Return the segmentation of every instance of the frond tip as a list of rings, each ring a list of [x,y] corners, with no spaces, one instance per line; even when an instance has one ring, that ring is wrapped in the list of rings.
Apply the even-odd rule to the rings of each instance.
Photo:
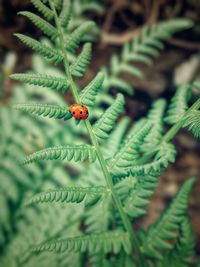
[[[72,116],[70,112],[68,107],[62,107],[54,105],[44,104],[30,103],[32,104],[20,104],[14,105],[14,107],[15,109],[24,111],[29,113],[32,114],[41,116],[46,117],[58,119],[62,119],[66,120],[71,118]]]
[[[74,160],[75,162],[89,160],[89,162],[94,162],[96,159],[96,153],[95,148],[89,145],[67,145],[65,146],[60,146],[48,148],[38,151],[32,154],[26,158],[23,162],[23,164],[28,164],[34,162],[36,162],[42,160],[64,160],[66,157],[68,161]]]
[[[85,202],[85,206],[92,203],[90,202],[95,203],[102,197],[109,192],[106,187],[101,186],[91,187],[82,187],[75,186],[71,187],[65,187],[57,189],[50,190],[46,192],[44,192],[37,194],[31,198],[31,199],[26,202],[26,205],[44,203],[52,203],[56,202],[63,203],[61,202],[72,203],[79,203],[83,201]]]
[[[33,252],[51,251],[62,252],[67,252],[65,251],[72,252],[70,251],[77,252],[98,252],[105,253],[112,252],[117,253],[123,248],[127,254],[130,254],[131,249],[131,245],[128,233],[127,233],[115,230],[117,231],[113,231],[96,234],[87,235],[81,236],[55,241],[43,243],[33,248]]]

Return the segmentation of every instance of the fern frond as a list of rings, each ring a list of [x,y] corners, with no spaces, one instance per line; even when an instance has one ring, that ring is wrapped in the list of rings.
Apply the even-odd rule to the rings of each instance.
[[[187,114],[184,118],[184,120],[185,122],[183,127],[188,127],[188,128],[193,134],[196,138],[200,138],[200,111],[196,110],[193,110]]]
[[[156,147],[158,145],[162,138],[163,128],[163,117],[165,110],[166,106],[166,102],[164,99],[160,99],[153,103],[152,107],[147,117],[147,121],[153,125],[150,132],[147,135],[144,140],[144,142],[141,147],[142,147],[142,151],[146,152],[150,151]]]
[[[159,176],[162,170],[168,166],[169,162],[174,162],[176,153],[175,147],[172,144],[168,143],[164,143],[158,148],[159,150],[154,161],[153,162],[142,165],[134,165],[133,167],[123,168],[116,168],[111,171],[113,176],[117,178],[123,178],[127,176],[143,176],[148,175],[155,176]]]
[[[38,41],[32,38],[22,34],[18,33],[15,33],[17,34],[13,34],[17,37],[25,44],[32,49],[37,52],[41,55],[48,59],[48,60],[53,61],[56,63],[61,63],[63,59],[63,57],[60,51],[54,49],[50,47],[45,45]]]
[[[96,152],[94,148],[92,146],[88,145],[68,145],[64,146],[60,146],[48,148],[38,151],[32,154],[26,158],[23,162],[23,164],[28,164],[34,162],[36,162],[42,160],[55,160],[59,159],[60,160],[64,160],[66,157],[68,161],[74,160],[75,162],[89,160],[89,162],[94,162],[96,159]]]
[[[95,134],[97,138],[100,142],[103,141],[108,138],[108,135],[109,133],[112,129],[114,125],[116,120],[121,112],[123,111],[124,103],[124,99],[123,95],[119,94],[118,94],[116,99],[114,102],[105,112],[99,119],[95,124],[93,128]]]
[[[190,86],[188,85],[181,85],[177,90],[173,98],[172,99],[167,112],[167,116],[165,119],[165,121],[169,124],[173,124],[177,122],[184,114],[188,108],[188,101],[191,95],[190,92]]]
[[[110,72],[105,68],[106,76],[105,80],[104,85],[107,90],[111,87],[114,86],[118,87],[129,94],[133,93],[131,86],[124,81],[124,79],[119,77],[123,72],[127,72],[139,78],[143,77],[143,72],[137,67],[132,65],[132,61],[137,61],[142,63],[148,65],[152,64],[152,58],[159,56],[160,52],[164,47],[164,42],[172,36],[176,32],[190,28],[193,24],[191,20],[183,19],[173,19],[175,20],[167,21],[163,22],[156,25],[144,27],[142,33],[129,43],[124,45],[121,56],[114,55],[111,59],[111,63]]]
[[[95,252],[101,251],[101,253],[105,253],[112,252],[117,253],[123,248],[127,254],[129,254],[131,249],[131,245],[128,234],[124,232],[115,230],[117,231],[104,232],[106,233],[104,233],[87,235],[76,237],[69,238],[61,240],[44,243],[34,247],[33,252],[51,251],[62,252],[68,251],[81,252],[92,252],[97,251]]]
[[[146,214],[147,213],[145,209],[144,208],[151,203],[147,200],[154,194],[154,190],[156,186],[158,179],[154,177],[149,176],[147,177],[127,177],[116,184],[116,188],[121,199],[123,203],[124,209],[124,210],[127,214],[133,218],[137,218],[142,216]]]
[[[78,48],[79,45],[82,40],[83,36],[87,33],[93,28],[95,27],[95,23],[92,21],[86,21],[71,33],[67,41],[66,47],[68,51],[74,53],[75,49]]]
[[[49,8],[43,3],[39,0],[31,0],[32,3],[38,10],[40,12],[49,20],[51,20],[52,19],[54,15],[52,10]]]
[[[27,205],[33,204],[46,203],[52,203],[56,202],[63,203],[61,202],[72,203],[79,203],[83,201],[83,199],[86,205],[93,203],[96,203],[99,199],[103,197],[103,195],[108,194],[109,192],[107,188],[102,186],[90,187],[80,187],[74,186],[72,187],[65,187],[57,189],[51,190],[37,194],[31,198],[31,199],[26,202]]]
[[[72,64],[70,67],[70,71],[73,76],[78,77],[82,77],[86,71],[90,62],[92,49],[91,43],[86,43],[83,47],[82,51],[81,52],[77,58]]]
[[[104,80],[104,76],[102,72],[98,72],[98,73],[94,79],[82,90],[79,96],[80,96],[80,102],[87,106],[94,106],[97,94],[98,94],[98,92],[101,88]]]
[[[166,267],[170,266],[183,267],[188,267],[188,263],[190,265],[192,256],[195,254],[194,248],[195,246],[194,238],[194,234],[192,228],[192,226],[187,217],[183,217],[180,226],[178,239],[175,246],[171,251],[167,253],[162,261],[158,263],[157,267]]]
[[[188,198],[195,180],[193,177],[185,182],[175,197],[171,204],[167,210],[163,212],[160,217],[155,224],[150,226],[147,231],[147,233],[143,236],[142,245],[143,250],[144,254],[151,258],[162,259],[161,251],[171,249],[173,246],[173,244],[166,241],[173,239],[177,236],[177,231],[188,206]]]
[[[20,11],[22,12],[17,13],[26,17],[36,26],[48,36],[53,40],[58,36],[58,32],[55,27],[51,25],[51,24],[40,17],[31,12],[27,11]]]
[[[59,17],[62,27],[66,28],[68,26],[72,13],[72,5],[71,0],[64,0],[63,3],[62,9]]]
[[[62,107],[54,105],[44,104],[31,103],[29,104],[20,104],[14,105],[14,108],[20,110],[33,114],[46,117],[58,119],[62,119],[66,120],[71,118],[72,116],[70,112],[68,107]]]
[[[51,89],[66,92],[69,88],[70,84],[67,84],[67,83],[66,79],[58,77],[56,77],[48,75],[39,74],[35,74],[29,73],[31,74],[26,74],[16,73],[18,74],[14,74],[10,75],[11,78],[15,80],[23,82],[29,84],[38,86],[47,87]]]
[[[150,131],[152,127],[152,125],[147,123],[147,124],[142,127],[137,133],[135,133],[127,138],[126,138],[124,143],[120,150],[116,153],[110,163],[110,167],[111,169],[124,167],[128,167],[133,166],[136,161],[140,156],[138,152],[138,149],[142,144],[146,136]]]

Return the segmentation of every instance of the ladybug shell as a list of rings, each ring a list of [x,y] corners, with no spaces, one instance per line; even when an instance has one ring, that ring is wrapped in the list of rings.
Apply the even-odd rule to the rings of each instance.
[[[71,105],[70,106],[70,111],[73,117],[74,117],[79,120],[83,120],[87,119],[88,115],[88,108],[81,104],[73,104]]]

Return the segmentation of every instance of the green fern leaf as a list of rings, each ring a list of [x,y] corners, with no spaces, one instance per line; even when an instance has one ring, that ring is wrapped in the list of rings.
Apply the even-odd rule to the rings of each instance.
[[[35,74],[31,74],[33,73],[27,74],[22,74],[18,73],[20,74],[14,74],[10,75],[11,78],[15,80],[23,82],[29,84],[38,86],[47,87],[51,89],[65,92],[68,90],[70,85],[68,84],[67,83],[66,79],[58,77],[50,76],[51,75]]]
[[[83,47],[83,49],[79,56],[77,58],[72,64],[70,67],[70,71],[73,76],[78,77],[82,77],[86,71],[90,62],[91,57],[92,47],[90,43],[86,43]]]
[[[142,216],[146,214],[147,213],[145,209],[144,208],[151,203],[147,200],[154,194],[154,190],[158,179],[154,177],[149,176],[147,177],[127,177],[116,184],[116,188],[119,195],[123,204],[124,211],[130,216],[133,218],[137,218]]]
[[[63,59],[63,58],[62,54],[58,51],[52,48],[47,46],[32,38],[22,34],[17,33],[13,35],[17,36],[24,44],[25,44],[29,47],[36,51],[37,52],[41,55],[48,59],[48,60],[53,61],[56,63],[61,63]]]
[[[80,99],[81,103],[82,103],[87,106],[94,106],[97,94],[98,94],[98,92],[101,88],[104,80],[104,76],[103,73],[99,72],[93,80],[81,91],[80,95]]]
[[[97,202],[104,195],[109,193],[109,192],[106,187],[101,186],[91,187],[78,187],[72,186],[74,187],[65,187],[57,189],[51,190],[37,194],[31,198],[31,199],[26,202],[27,205],[33,204],[46,203],[52,203],[56,202],[63,203],[61,202],[72,203],[79,203],[83,201],[85,202],[85,205],[89,205]]]
[[[88,145],[65,145],[67,146],[62,146],[47,148],[36,152],[27,157],[23,162],[23,164],[28,164],[34,162],[36,162],[42,160],[58,160],[56,159],[64,160],[66,157],[68,161],[74,160],[75,162],[88,160],[93,163],[96,159],[96,152],[94,148],[92,146]]]
[[[49,20],[51,20],[54,16],[53,11],[44,4],[39,0],[31,0],[32,3],[38,10],[39,11]]]
[[[177,122],[184,114],[188,108],[188,107],[187,103],[191,95],[190,92],[190,86],[188,85],[181,85],[177,90],[174,96],[171,101],[167,114],[167,116],[165,119],[166,122],[170,124],[173,124]]]
[[[144,140],[144,142],[141,147],[142,147],[142,151],[147,152],[148,152],[155,148],[160,142],[162,138],[163,130],[163,117],[165,110],[166,106],[166,102],[164,99],[160,99],[153,103],[152,107],[147,117],[148,122],[152,124],[153,126],[151,129],[151,130],[147,135]]]
[[[62,119],[66,120],[71,118],[72,116],[70,112],[68,107],[62,107],[53,105],[45,104],[29,103],[31,104],[18,104],[14,106],[14,108],[20,110],[28,112],[28,113],[46,117],[58,119]]]
[[[110,169],[133,166],[133,162],[137,160],[140,156],[138,152],[138,148],[140,147],[144,140],[144,139],[146,136],[150,131],[152,127],[152,125],[147,123],[147,124],[142,127],[138,132],[131,135],[127,137],[123,145],[120,150],[116,153],[110,163]]]
[[[130,85],[121,78],[119,78],[120,74],[125,71],[139,78],[143,77],[143,72],[137,67],[131,65],[132,61],[136,61],[144,63],[146,65],[152,64],[152,58],[158,57],[160,50],[164,48],[163,42],[170,38],[176,32],[190,28],[193,24],[191,20],[183,19],[173,19],[175,20],[167,21],[163,22],[156,25],[144,27],[144,28],[141,34],[129,43],[124,45],[121,56],[119,57],[115,55],[111,58],[111,73],[105,68],[106,76],[104,85],[107,90],[112,86],[116,86],[129,94],[133,94],[133,90]]]
[[[93,28],[95,27],[95,23],[92,21],[86,21],[71,33],[67,42],[66,46],[67,50],[73,53],[74,53],[75,49],[78,48],[79,45],[82,40],[83,36],[87,33]]]
[[[43,243],[33,248],[33,252],[51,251],[62,252],[68,251],[81,252],[92,252],[95,250],[96,252],[101,251],[101,253],[105,253],[112,252],[117,253],[123,248],[127,254],[129,254],[131,249],[131,245],[128,234],[124,232],[115,230],[117,231],[112,231],[103,233],[87,235],[77,237],[69,238],[61,240],[48,242],[47,243]]]
[[[34,25],[35,25],[48,36],[52,38],[54,40],[58,35],[58,30],[57,32],[56,28],[46,21],[33,13],[32,13],[28,11],[24,11],[17,13],[24,16],[25,16],[31,20]]]
[[[193,110],[187,114],[184,118],[184,120],[185,122],[183,127],[188,127],[188,129],[192,132],[195,137],[200,138],[200,111],[196,110]]]
[[[166,241],[173,239],[177,236],[177,231],[188,206],[188,200],[190,192],[196,179],[192,178],[185,182],[175,197],[170,206],[160,217],[154,225],[150,226],[148,230],[147,229],[147,234],[143,236],[142,245],[143,253],[151,258],[163,259],[162,258],[161,250],[167,250],[173,247],[173,244]]]
[[[71,17],[72,11],[72,5],[71,0],[64,0],[63,3],[62,11],[61,11],[59,19],[60,19],[61,25],[65,28],[67,28],[68,25]]]
[[[162,170],[168,166],[169,162],[174,162],[176,153],[176,151],[173,145],[168,143],[163,143],[162,145],[157,148],[159,149],[154,161],[153,162],[142,165],[134,165],[133,167],[123,168],[116,168],[111,171],[113,176],[114,177],[118,178],[122,178],[128,176],[136,176],[134,175],[141,176],[149,175],[154,176],[159,176]]]
[[[183,267],[188,267],[191,262],[192,257],[195,253],[194,249],[195,245],[194,238],[194,234],[192,230],[192,226],[187,217],[183,217],[181,222],[180,225],[180,231],[178,239],[175,246],[172,250],[167,253],[162,261],[158,263],[156,267],[166,267],[170,266]]]
[[[105,112],[99,119],[95,124],[93,128],[95,134],[97,138],[100,142],[103,141],[108,138],[108,135],[109,133],[112,129],[114,125],[116,120],[121,112],[123,111],[124,103],[124,99],[123,95],[119,94],[118,94],[116,99],[115,101]]]
[[[102,151],[106,158],[112,158],[116,153],[120,147],[121,145],[122,140],[129,123],[129,121],[128,117],[123,117],[116,125],[116,126],[112,132],[111,131],[110,137],[102,148]]]

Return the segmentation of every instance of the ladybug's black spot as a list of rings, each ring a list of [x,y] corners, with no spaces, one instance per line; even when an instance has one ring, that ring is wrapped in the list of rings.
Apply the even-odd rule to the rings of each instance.
[[[79,118],[82,119],[82,117]]]
[[[75,114],[75,112],[72,113]]]
[[[84,112],[80,111],[80,115],[81,114]]]
[[[83,105],[80,106],[85,107]]]
[[[88,114],[88,111],[86,111],[86,114]]]

